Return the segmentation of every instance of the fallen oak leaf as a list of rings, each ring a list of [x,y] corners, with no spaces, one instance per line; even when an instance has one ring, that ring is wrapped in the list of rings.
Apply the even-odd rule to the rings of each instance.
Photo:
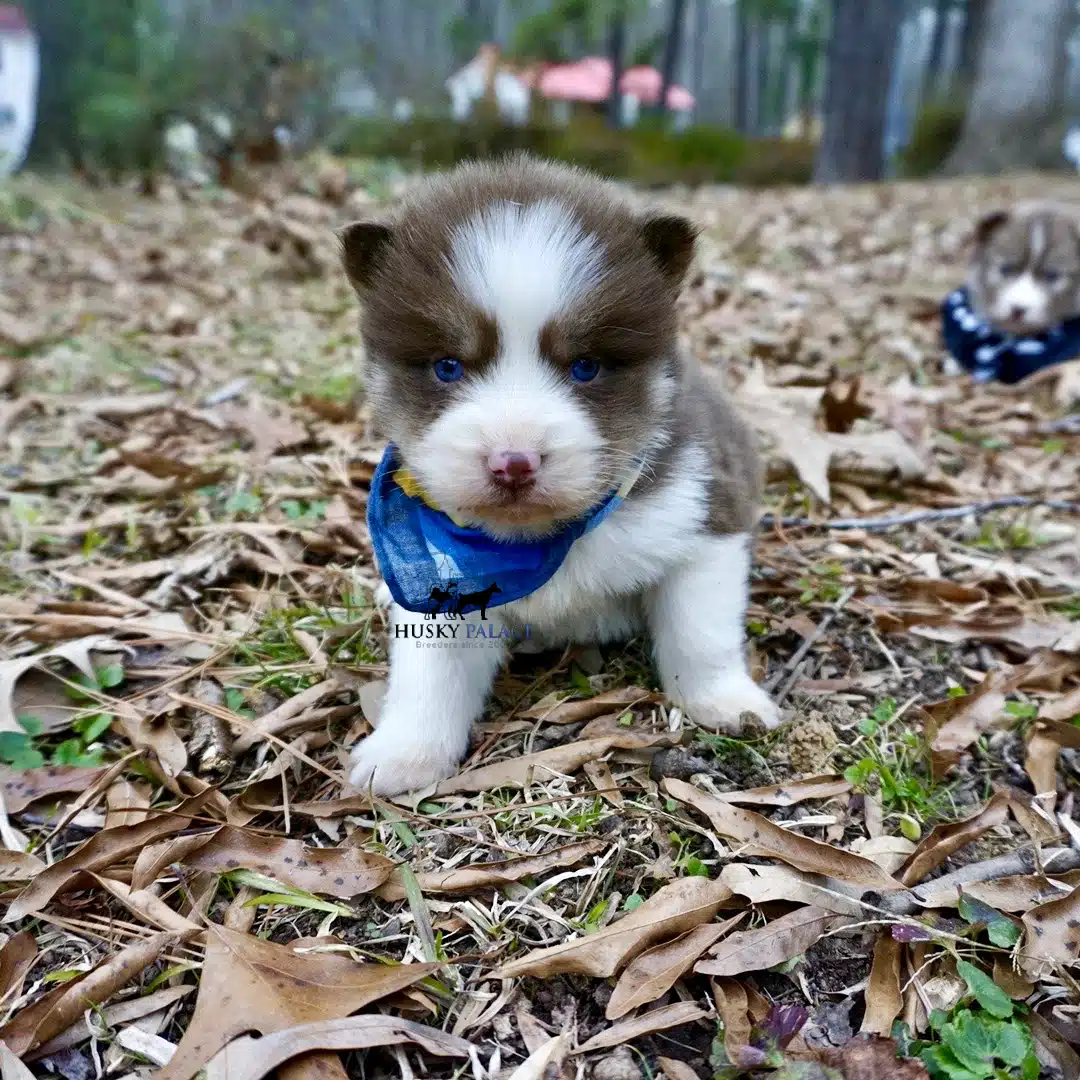
[[[0,1002],[7,1003],[21,995],[24,978],[36,960],[38,953],[36,940],[29,931],[23,930],[9,938],[0,950]]]
[[[733,933],[712,951],[711,957],[696,964],[694,968],[695,973],[725,977],[733,977],[747,972],[765,970],[800,956],[812,945],[829,932],[852,922],[853,918],[815,907],[804,907],[791,912],[759,928]]]
[[[550,869],[575,865],[583,859],[600,852],[607,846],[604,840],[595,839],[563,846],[543,854],[457,867],[446,871],[436,871],[417,874],[416,878],[422,892],[448,893],[469,892],[479,889],[497,887],[545,872]],[[378,888],[377,895],[384,900],[396,901],[406,898],[406,891],[399,871],[395,871],[386,882]]]
[[[960,755],[984,733],[1003,720],[1006,696],[1020,684],[1023,678],[1022,672],[1007,673],[1000,669],[992,669],[972,693],[948,698],[926,706],[922,710],[926,735],[930,739],[935,773],[940,776],[959,760]]]
[[[491,977],[505,980],[521,975],[532,975],[543,978],[560,974],[575,973],[608,978],[654,942],[669,938],[712,920],[722,903],[731,897],[731,891],[724,884],[704,878],[693,876],[677,880],[661,888],[638,907],[615,922],[591,934],[552,946],[534,950],[504,965]]]
[[[617,1020],[640,1006],[655,1001],[668,991],[692,966],[706,949],[746,917],[746,912],[742,912],[723,922],[703,924],[688,931],[677,938],[653,947],[637,955],[623,970],[606,1007],[605,1016],[608,1020]]]
[[[46,868],[46,864],[36,856],[29,853],[0,848],[0,882],[17,881],[28,881]]]
[[[525,719],[536,719],[547,723],[568,724],[591,720],[616,710],[629,708],[635,705],[660,701],[660,695],[639,687],[623,687],[600,693],[590,698],[580,699],[567,698],[565,691],[556,691],[517,715]]]
[[[956,852],[1006,820],[1009,810],[1009,799],[1004,793],[996,793],[986,805],[974,814],[957,822],[935,826],[919,844],[901,868],[898,876],[903,884],[909,887],[917,884],[939,867]]]
[[[973,882],[950,888],[948,897],[940,893],[927,892],[920,899],[920,903],[925,907],[958,906],[961,889],[963,893],[999,911],[1014,912],[1024,912],[1054,900],[1061,899],[1073,888],[1080,884],[1080,871],[1074,870],[1059,874],[1048,871],[1046,875],[1014,875],[993,880]],[[932,890],[934,882],[929,882],[919,891]]]
[[[725,1050],[730,1060],[734,1062],[739,1060],[740,1051],[745,1047],[749,1046],[753,1029],[753,1023],[749,1014],[749,1005],[747,991],[742,983],[734,979],[712,979],[711,984],[714,1001],[723,1024],[723,1035]]]
[[[43,651],[26,656],[0,661],[0,732],[6,731],[25,735],[24,729],[17,723],[13,702],[16,685],[21,676],[32,669],[40,667],[43,672],[52,675],[43,663],[50,659],[63,659],[92,681],[95,679],[95,670],[90,658],[91,651],[116,650],[123,647],[108,635],[94,634],[72,641],[68,641]],[[55,678],[56,685],[62,688],[63,684]],[[70,697],[65,700],[71,706]]]
[[[1033,908],[1022,915],[1025,932],[1019,955],[1019,970],[1029,981],[1036,982],[1049,974],[1058,966],[1066,966],[1077,962],[1080,957],[1080,885],[1065,896]]]
[[[882,1035],[891,1033],[893,1023],[903,1010],[903,996],[900,977],[900,967],[904,946],[889,934],[884,933],[879,936],[874,948],[871,970],[865,993],[866,1009],[861,1028],[861,1032]]]
[[[836,1075],[842,1080],[930,1080],[926,1067],[921,1061],[914,1059],[900,1059],[898,1046],[894,1040],[875,1036],[870,1038],[860,1036],[843,1048],[832,1048],[818,1052],[817,1057],[821,1064],[836,1071]]]
[[[863,910],[858,903],[843,896],[826,884],[816,882],[813,876],[783,865],[761,865],[730,863],[722,869],[719,880],[730,888],[734,894],[744,897],[754,905],[772,902],[800,903],[825,908],[840,914],[857,914]]]
[[[227,825],[221,828],[204,844],[175,860],[196,871],[223,873],[240,868],[254,871],[302,891],[348,899],[373,890],[387,881],[394,869],[394,863],[385,857],[366,852],[355,846],[328,848],[309,847],[298,840],[257,834]]]
[[[738,791],[718,793],[715,797],[721,801],[736,805],[749,806],[757,805],[781,807],[794,805],[808,800],[825,799],[848,793],[852,790],[852,784],[840,776],[828,776],[809,777],[784,784],[772,785]]]
[[[663,781],[662,788],[674,798],[693,807],[708,818],[716,831],[727,837],[753,846],[756,853],[779,859],[805,872],[820,874],[869,889],[891,891],[903,888],[901,884],[870,860],[783,829],[761,815],[728,804],[686,782],[670,778]]]
[[[1080,685],[1061,698],[1042,704],[1039,713],[1039,719],[1058,721],[1068,721],[1080,716]]]
[[[0,787],[8,813],[18,813],[36,800],[58,794],[84,790],[95,782],[107,771],[107,767],[88,767],[57,765],[52,765],[18,771],[5,767],[0,767]]]
[[[346,1051],[411,1042],[434,1055],[468,1058],[475,1047],[465,1040],[435,1028],[385,1015],[364,1015],[298,1025],[257,1038],[248,1035],[235,1039],[220,1051],[209,1064],[209,1075],[227,1077],[231,1080],[258,1080],[291,1059],[315,1051]],[[174,1058],[158,1076],[172,1075]]]
[[[615,1023],[609,1028],[598,1033],[572,1051],[576,1055],[623,1044],[645,1035],[695,1022],[710,1015],[709,1010],[691,1001],[679,1001]]]
[[[153,818],[135,825],[112,828],[95,834],[73,853],[37,874],[30,883],[11,903],[3,921],[8,924],[43,909],[54,896],[83,873],[105,870],[129,855],[139,851],[148,844],[188,827],[193,816],[198,813],[213,791],[208,790],[185,801],[168,813],[160,813]]]
[[[159,958],[161,954],[186,939],[188,935],[162,932],[128,946],[90,971],[60,986],[35,1003],[18,1011],[0,1030],[0,1038],[20,1057],[65,1031],[81,1017],[87,1008],[100,1004]]]
[[[628,731],[622,735],[613,735],[568,743],[545,750],[468,770],[439,783],[435,790],[435,796],[480,792],[502,788],[524,788],[530,783],[544,783],[556,776],[573,774],[587,761],[598,759],[613,749],[643,749],[673,745],[681,740],[681,733],[662,732],[652,733],[639,733]]]
[[[263,1047],[267,1037],[300,1025],[344,1017],[371,1003],[412,985],[438,968],[436,964],[360,964],[344,955],[306,951],[303,941],[281,945],[216,926],[208,927],[207,947],[195,1010],[175,1055],[156,1080],[188,1080],[234,1038],[244,1032],[258,1031],[265,1037],[256,1044]],[[313,1046],[308,1049],[330,1049],[334,1047]]]
[[[544,1080],[548,1075],[557,1076],[562,1062],[570,1051],[572,1040],[571,1033],[564,1033],[549,1038],[530,1052],[528,1057],[510,1074],[508,1080]]]

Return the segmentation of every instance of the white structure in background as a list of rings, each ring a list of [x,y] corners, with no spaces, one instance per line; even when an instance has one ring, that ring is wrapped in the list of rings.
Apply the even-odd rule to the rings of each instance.
[[[39,61],[38,42],[19,6],[0,4],[0,177],[12,174],[22,163],[29,147],[34,128],[38,93]]]
[[[528,121],[531,102],[531,87],[523,74],[511,70],[500,63],[498,46],[486,44],[481,46],[473,60],[447,79],[445,85],[451,99],[452,114],[457,121],[465,121],[470,117],[476,104],[484,98],[490,83],[499,115],[507,122],[520,125]]]
[[[1074,127],[1068,130],[1063,140],[1062,149],[1065,157],[1080,173],[1080,128]]]

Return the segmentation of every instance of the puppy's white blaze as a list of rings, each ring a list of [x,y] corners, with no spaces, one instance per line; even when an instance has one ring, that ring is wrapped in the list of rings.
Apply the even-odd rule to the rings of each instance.
[[[452,275],[461,291],[498,322],[504,355],[538,352],[538,336],[544,324],[600,281],[604,272],[603,252],[596,238],[585,234],[570,210],[554,201],[546,200],[528,206],[501,202],[454,230],[450,259]]]
[[[1036,261],[1041,258],[1047,248],[1048,240],[1048,235],[1044,220],[1037,219],[1032,226],[1030,236],[1030,244],[1032,261]]]
[[[996,317],[1007,320],[1011,317],[1014,308],[1023,308],[1030,321],[1037,321],[1045,317],[1048,306],[1047,291],[1034,277],[1031,273],[1027,271],[1001,292],[998,298]]]

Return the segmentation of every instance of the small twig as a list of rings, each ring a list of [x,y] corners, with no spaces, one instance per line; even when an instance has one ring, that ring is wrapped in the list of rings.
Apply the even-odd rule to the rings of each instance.
[[[917,898],[923,888],[941,889],[1036,872],[1038,868],[1034,848],[1030,845],[1008,854],[968,865],[950,873],[915,886],[910,893],[886,895],[879,901],[882,907],[894,914],[909,914],[918,908]],[[1070,848],[1056,848],[1042,852],[1042,862],[1045,873],[1060,873],[1080,867],[1080,852]]]
[[[789,671],[790,675],[782,689],[774,696],[775,703],[779,706],[786,699],[798,677],[809,650],[819,641],[835,618],[856,592],[856,588],[853,586],[846,589],[811,634],[807,637],[781,670],[767,681],[766,690],[771,693]]]
[[[777,518],[772,515],[764,515],[760,522],[761,529],[769,529],[774,527],[829,530],[853,530],[857,529],[882,530],[930,521],[950,520],[1006,508],[1046,506],[1051,509],[1072,514],[1080,514],[1080,503],[1035,497],[1011,496],[987,501],[946,508],[915,511],[905,514],[875,518],[856,518],[820,520],[798,517]]]

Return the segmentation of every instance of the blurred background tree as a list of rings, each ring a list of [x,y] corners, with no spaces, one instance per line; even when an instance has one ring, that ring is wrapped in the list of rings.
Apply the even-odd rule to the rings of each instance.
[[[782,182],[808,179],[816,160],[819,179],[869,178],[899,172],[917,176],[949,167],[989,169],[1059,161],[1060,132],[1080,110],[1080,70],[1073,59],[1077,0],[409,0],[310,0],[23,0],[40,40],[42,60],[39,118],[32,153],[37,162],[150,175],[160,164],[163,127],[183,119],[195,125],[222,164],[251,146],[270,145],[275,129],[288,129],[295,150],[325,144],[347,153],[385,154],[418,163],[507,147],[526,147],[661,179],[665,159],[671,178]],[[512,133],[450,123],[446,80],[490,41],[509,63],[563,63],[606,56],[616,75],[637,64],[655,68],[665,86],[685,85],[695,98],[692,114],[644,116],[633,129],[623,129],[624,107],[614,92],[605,103],[571,108],[569,125],[559,126],[536,95],[527,129]],[[1011,138],[1010,132],[1035,126],[1040,138]],[[220,117],[228,117],[231,135],[223,138]]]

